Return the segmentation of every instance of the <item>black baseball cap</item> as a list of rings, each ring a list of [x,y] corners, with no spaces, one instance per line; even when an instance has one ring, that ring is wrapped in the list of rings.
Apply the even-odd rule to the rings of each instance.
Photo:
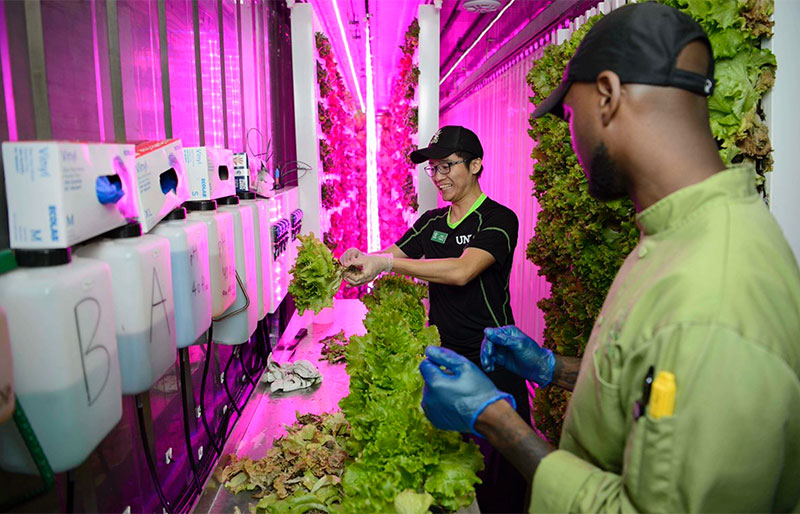
[[[699,24],[686,14],[672,7],[652,2],[632,4],[620,8],[601,18],[587,33],[567,65],[561,84],[535,108],[534,117],[539,118],[548,113],[563,118],[563,100],[573,82],[593,82],[602,71],[609,70],[615,72],[623,83],[631,83],[677,87],[705,96],[711,96],[714,86],[714,60],[710,58],[709,67],[705,75],[675,68],[675,63],[679,54],[688,43],[698,40],[705,42],[711,53],[711,46],[707,35]]]
[[[483,149],[479,140],[476,134],[467,128],[460,126],[443,126],[435,133],[431,139],[428,147],[413,151],[410,155],[411,161],[416,164],[432,159],[442,159],[457,151],[463,151],[468,152],[478,157],[483,157]]]

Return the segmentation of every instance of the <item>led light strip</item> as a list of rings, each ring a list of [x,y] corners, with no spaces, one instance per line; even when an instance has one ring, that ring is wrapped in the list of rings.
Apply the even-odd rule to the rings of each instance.
[[[92,31],[93,49],[93,56],[97,106],[98,121],[99,127],[99,137],[101,142],[105,142],[105,129],[102,88],[99,54],[97,23],[96,0],[91,0]]]
[[[491,28],[515,2],[517,0],[510,0],[485,29],[481,33],[465,52],[460,57],[440,81],[439,85],[441,86],[447,78],[451,75],[458,65],[480,41]],[[337,15],[338,17],[338,10]]]
[[[17,128],[14,95],[13,80],[11,71],[9,43],[6,17],[5,14],[5,6],[0,6],[0,67],[2,70],[2,76],[4,91],[4,96],[8,129],[8,137],[10,141],[17,141],[18,137]]]
[[[374,96],[372,57],[371,53],[369,19],[366,24],[366,92],[367,96],[366,121],[366,159],[367,171],[366,175],[367,185],[367,227],[368,251],[372,252],[381,250],[378,204],[377,179],[377,141],[376,118]]]
[[[349,48],[348,41],[337,4],[337,0],[332,1],[333,6],[345,50],[348,60],[351,73],[355,86],[361,109],[362,112],[365,112],[365,106],[355,69],[352,57]]]

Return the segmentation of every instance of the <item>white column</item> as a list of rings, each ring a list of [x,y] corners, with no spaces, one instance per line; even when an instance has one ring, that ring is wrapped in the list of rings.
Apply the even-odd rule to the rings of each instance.
[[[418,15],[420,28],[419,41],[419,64],[420,72],[418,88],[419,107],[418,140],[420,147],[426,147],[430,139],[439,127],[439,83],[440,71],[439,67],[440,49],[440,10],[434,5],[420,5]],[[424,212],[437,206],[438,193],[432,182],[422,167],[428,163],[424,163],[418,167],[418,190],[419,212]]]
[[[800,145],[797,140],[800,135],[800,99],[798,95],[797,85],[800,81],[800,60],[796,57],[800,44],[800,4],[797,0],[776,0],[774,14],[774,37],[764,45],[771,47],[777,58],[776,82],[772,91],[766,95],[764,105],[771,140],[773,145],[774,171],[768,175],[769,182],[770,206],[796,256],[800,260]]]
[[[316,83],[316,77],[312,5],[308,3],[293,5],[291,12],[291,28],[293,83],[297,159],[310,165],[311,170],[298,173],[298,186],[299,206],[303,211],[303,234],[313,232],[318,238],[322,239],[320,213],[320,164],[318,151]]]

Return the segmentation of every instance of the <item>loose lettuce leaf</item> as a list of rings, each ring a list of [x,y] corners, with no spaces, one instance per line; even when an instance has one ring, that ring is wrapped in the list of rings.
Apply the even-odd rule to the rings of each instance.
[[[433,497],[427,493],[417,493],[412,490],[408,489],[398,494],[394,500],[394,505],[395,511],[399,514],[424,514],[430,512],[429,509],[433,501]]]

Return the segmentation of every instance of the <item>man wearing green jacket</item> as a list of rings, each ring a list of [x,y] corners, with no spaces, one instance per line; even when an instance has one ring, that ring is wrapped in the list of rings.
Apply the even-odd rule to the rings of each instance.
[[[573,390],[558,450],[552,448],[521,421],[476,365],[445,349],[430,347],[420,369],[425,381],[423,408],[436,427],[479,433],[503,452],[532,483],[530,510],[538,512],[661,511],[671,512],[800,511],[800,271],[782,232],[754,188],[755,176],[750,167],[725,168],[709,128],[707,98],[713,91],[713,61],[707,36],[692,19],[670,7],[649,3],[622,7],[602,19],[590,30],[567,67],[561,86],[537,107],[534,116],[557,115],[569,121],[573,147],[586,174],[591,195],[605,201],[629,195],[637,208],[641,237],[614,280],[581,359],[558,356],[540,346],[514,326],[486,329],[480,363],[488,371],[502,366],[544,387],[551,384]]]

